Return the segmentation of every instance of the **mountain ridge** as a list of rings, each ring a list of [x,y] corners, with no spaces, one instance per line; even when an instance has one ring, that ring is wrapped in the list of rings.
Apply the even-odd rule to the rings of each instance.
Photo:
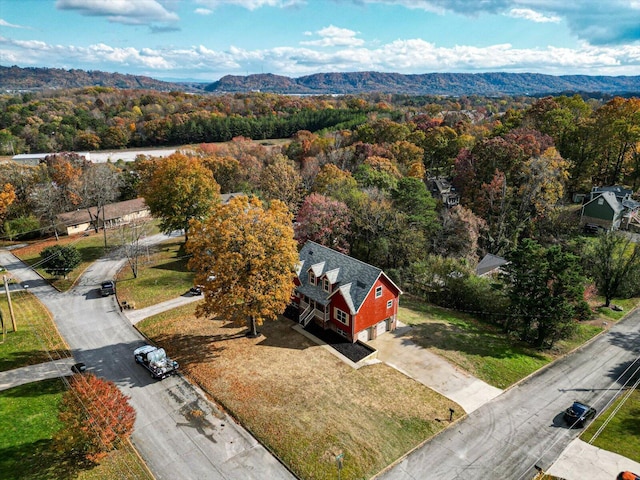
[[[320,73],[294,78],[269,74],[257,74],[245,76],[227,75],[205,87],[205,91],[223,93],[254,91],[295,94],[347,94],[380,92],[385,93],[421,95],[447,95],[451,96],[470,95],[496,96],[501,95],[540,95],[576,92],[629,95],[640,92],[640,76],[605,76],[571,75],[557,76],[533,73],[490,72],[486,73],[444,73],[406,74],[375,72],[351,72],[349,73]]]
[[[441,73],[407,74],[379,72],[334,72],[318,73],[295,78],[275,74],[227,75],[214,82],[168,82],[145,76],[74,69],[70,70],[40,67],[23,68],[15,66],[8,67],[0,65],[0,89],[10,92],[99,86],[127,89],[148,89],[162,91],[182,91],[196,93],[243,93],[256,91],[280,94],[306,95],[378,93],[417,95],[461,96],[466,95],[497,96],[538,96],[576,93],[610,95],[640,95],[640,76],[551,75],[535,73],[490,72],[482,73]]]

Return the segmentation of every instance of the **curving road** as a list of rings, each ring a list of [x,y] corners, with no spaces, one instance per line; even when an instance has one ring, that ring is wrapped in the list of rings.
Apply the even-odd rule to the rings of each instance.
[[[603,410],[633,370],[640,366],[640,311],[637,311],[576,352],[556,362],[487,403],[416,450],[376,477],[380,480],[531,479],[536,473],[535,465],[546,471],[575,437],[581,432],[577,429],[569,429],[562,419],[562,412],[576,399],[592,404],[599,411]],[[599,459],[585,458],[585,463]],[[634,368],[626,371],[632,363]]]
[[[84,362],[92,373],[115,382],[129,398],[137,413],[132,441],[147,465],[157,479],[248,479],[295,479],[293,475],[243,428],[205,398],[204,394],[180,376],[170,377],[161,382],[152,380],[145,369],[134,362],[132,351],[144,343],[143,338],[120,312],[114,297],[100,297],[99,288],[101,280],[114,277],[123,260],[116,257],[100,260],[87,269],[73,289],[65,293],[58,292],[9,252],[0,250],[0,264],[6,268],[46,306],[52,314],[60,332],[71,349],[76,361]],[[149,243],[158,239],[150,236]]]

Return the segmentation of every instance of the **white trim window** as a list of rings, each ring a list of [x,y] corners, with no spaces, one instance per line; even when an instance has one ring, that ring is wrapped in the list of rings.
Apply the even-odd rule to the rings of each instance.
[[[313,271],[311,269],[309,272],[309,284],[312,285],[316,285],[316,277]]]
[[[323,290],[330,293],[331,289],[331,285],[329,279],[326,277],[324,277],[322,281],[323,283]]]
[[[334,315],[337,320],[341,323],[348,326],[349,324],[349,314],[343,311],[336,307],[334,307]]]
[[[389,309],[393,308],[393,298],[392,300],[388,300],[387,303],[387,309]]]
[[[375,290],[375,298],[380,298],[382,295],[382,286],[377,286]]]

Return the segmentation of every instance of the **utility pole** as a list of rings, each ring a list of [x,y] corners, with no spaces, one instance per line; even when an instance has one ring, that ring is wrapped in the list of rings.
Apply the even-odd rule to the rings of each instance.
[[[6,275],[3,275],[3,278],[5,290],[8,302],[9,310],[11,318],[13,330],[15,332],[17,332],[17,327],[14,313],[11,300],[8,284],[7,277]]]

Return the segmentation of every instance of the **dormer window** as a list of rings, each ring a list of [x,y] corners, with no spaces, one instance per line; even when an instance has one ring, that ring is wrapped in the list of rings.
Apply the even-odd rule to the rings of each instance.
[[[309,284],[312,285],[316,285],[316,277],[313,271],[311,269],[309,272]]]
[[[323,290],[326,292],[330,292],[331,290],[331,285],[329,279],[325,277],[323,280],[322,284],[323,286]]]

